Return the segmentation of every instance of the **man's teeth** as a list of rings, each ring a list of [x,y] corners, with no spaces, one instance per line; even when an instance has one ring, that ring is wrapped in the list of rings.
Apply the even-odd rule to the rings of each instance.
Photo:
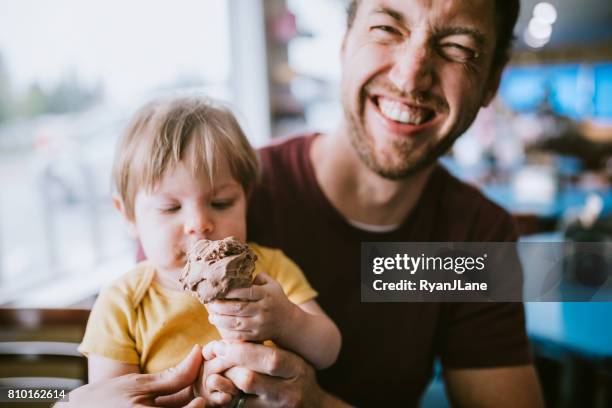
[[[405,124],[419,125],[426,121],[429,117],[427,109],[417,108],[410,107],[402,103],[384,98],[379,98],[379,106],[380,110],[384,116],[392,120]]]

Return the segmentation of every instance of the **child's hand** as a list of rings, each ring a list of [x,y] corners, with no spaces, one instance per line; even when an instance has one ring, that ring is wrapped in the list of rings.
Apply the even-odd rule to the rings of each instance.
[[[284,336],[283,330],[288,327],[288,323],[298,308],[288,299],[279,283],[265,273],[261,273],[256,276],[252,287],[232,290],[228,293],[225,300],[219,300],[209,303],[207,307],[210,322],[217,327],[223,339],[250,341],[276,340]]]

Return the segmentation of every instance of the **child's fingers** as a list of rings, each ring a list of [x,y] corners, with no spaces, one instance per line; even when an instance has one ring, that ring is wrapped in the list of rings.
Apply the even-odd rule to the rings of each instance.
[[[214,341],[210,342],[203,347],[202,350],[202,354],[205,360],[210,361],[217,357],[215,353],[214,352],[213,347]]]
[[[257,341],[262,340],[255,333],[248,331],[234,331],[230,330],[218,329],[222,339],[224,340],[247,341]]]
[[[226,393],[220,392],[213,392],[209,395],[208,399],[211,404],[216,405],[223,406],[227,405],[232,401],[233,397],[232,395]]]
[[[204,364],[205,374],[215,373],[219,373],[223,372],[227,368],[223,369],[225,363],[224,359],[220,358],[214,350],[214,346],[217,341],[211,341],[205,345],[202,349],[202,354],[205,360]]]
[[[253,282],[254,283],[253,287],[260,288],[263,290],[264,294],[269,293],[279,292],[283,293],[283,289],[277,280],[276,280],[267,274],[263,272],[256,276]]]
[[[253,284],[258,285],[264,285],[273,281],[274,281],[274,279],[264,272],[260,272],[255,278],[254,277]]]
[[[255,319],[248,317],[242,317],[223,315],[213,314],[209,314],[208,318],[209,322],[219,329],[223,329],[237,331],[248,331],[252,330],[256,328],[256,324]]]
[[[265,293],[261,287],[262,286],[253,285],[248,288],[239,288],[230,290],[226,295],[225,298],[229,300],[234,299],[239,300],[243,300],[256,301],[261,299],[264,297]]]
[[[229,315],[234,316],[246,316],[244,317],[252,316],[256,314],[257,310],[253,302],[232,300],[218,300],[208,304],[207,309],[209,314]]]
[[[210,374],[206,379],[205,383],[206,389],[212,392],[214,391],[234,395],[238,395],[239,391],[232,382],[232,381],[223,376],[219,374]]]
[[[213,374],[221,373],[232,367],[232,364],[225,359],[221,358],[212,357],[204,363],[204,379]],[[209,350],[212,350],[212,347],[209,347]],[[208,356],[204,355],[205,359]]]
[[[197,397],[187,404],[184,408],[205,408],[206,406],[205,401],[203,398],[199,397]]]

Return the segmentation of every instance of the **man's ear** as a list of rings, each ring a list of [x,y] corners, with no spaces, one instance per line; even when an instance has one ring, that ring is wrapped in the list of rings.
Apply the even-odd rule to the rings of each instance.
[[[117,194],[113,194],[112,199],[114,207],[119,211],[124,219],[126,226],[127,226],[129,235],[136,240],[138,238],[138,234],[135,222],[129,217],[126,211],[125,206],[122,199]]]
[[[498,64],[498,66],[492,68],[492,70],[487,81],[487,85],[483,99],[482,104],[483,107],[487,107],[492,101],[496,95],[500,84],[505,64]]]

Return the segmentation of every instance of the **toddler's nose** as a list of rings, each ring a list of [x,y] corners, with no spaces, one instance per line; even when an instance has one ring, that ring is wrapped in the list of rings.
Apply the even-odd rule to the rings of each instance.
[[[213,233],[214,229],[214,224],[211,218],[203,214],[198,213],[193,215],[185,222],[184,229],[184,233],[189,236],[197,239],[201,239],[209,237]]]

